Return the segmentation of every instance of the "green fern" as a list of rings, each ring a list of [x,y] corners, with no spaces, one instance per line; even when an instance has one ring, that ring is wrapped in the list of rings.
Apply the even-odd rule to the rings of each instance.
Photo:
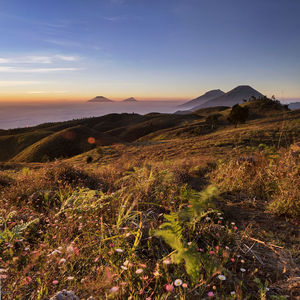
[[[183,226],[195,225],[195,222],[201,220],[202,217],[213,212],[212,208],[213,206],[211,200],[218,195],[217,189],[213,186],[209,186],[208,188],[200,193],[184,191],[183,197],[188,199],[191,204],[191,207],[182,209],[177,212],[173,212],[169,214],[164,214],[165,222],[160,227],[160,229],[154,232],[155,236],[160,237],[171,247],[176,251],[171,256],[174,263],[179,264],[184,262],[185,264],[186,271],[194,282],[199,280],[200,274],[199,270],[201,265],[205,264],[206,259],[202,259],[202,255],[198,252],[195,244],[188,245],[183,236]]]

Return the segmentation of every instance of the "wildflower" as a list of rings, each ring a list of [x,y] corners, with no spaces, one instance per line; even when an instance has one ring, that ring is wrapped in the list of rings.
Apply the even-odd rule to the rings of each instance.
[[[175,287],[171,284],[167,284],[165,287],[166,291],[169,292],[173,292],[174,288]]]
[[[140,262],[139,266],[141,266],[143,268],[147,268],[147,266],[145,264],[141,264]]]
[[[163,264],[167,265],[172,263],[170,259],[165,259],[164,261],[163,259]]]
[[[29,276],[27,276],[24,281],[25,281],[25,284],[30,284],[28,283],[32,282],[32,278]]]
[[[144,270],[140,268],[141,269],[137,269],[136,271],[136,274],[140,274],[143,273]]]
[[[114,293],[118,291],[119,289],[119,287],[117,286],[115,286],[110,289],[110,293]]]
[[[187,286],[187,283],[183,283],[182,286],[183,288],[187,288],[188,284]]]
[[[58,250],[55,250],[51,252],[48,256],[51,256],[62,253]]]
[[[236,294],[235,291],[231,291],[230,295],[231,294],[233,296]]]
[[[127,266],[129,264],[129,260],[125,260],[123,264],[125,266]]]
[[[152,274],[156,277],[159,277],[161,274],[157,271],[156,271]]]
[[[221,274],[217,276],[219,277],[218,278],[222,281],[226,280],[226,276]]]
[[[241,263],[245,263],[245,262],[242,258]]]
[[[210,250],[212,251],[209,251],[209,254],[212,255],[214,254],[214,251]]]
[[[59,264],[64,264],[66,261],[66,259],[62,258],[61,260],[60,258]]]
[[[115,250],[115,251],[121,253],[125,251],[119,248],[118,248],[116,249]]]
[[[121,269],[125,270],[129,269],[127,267],[123,266],[121,266]]]
[[[244,268],[240,268],[241,273],[242,272],[246,272],[246,269]]]
[[[208,294],[208,297],[213,297],[214,295],[213,291],[209,291],[211,292],[208,292],[207,296]]]
[[[181,279],[177,279],[174,281],[174,285],[177,286],[181,286],[182,284],[182,280]]]
[[[69,245],[66,249],[67,252],[70,253],[74,253],[74,249],[72,245]]]
[[[69,280],[69,281],[74,279],[74,277],[73,276],[69,276],[68,275],[67,280]]]
[[[60,282],[57,280],[53,280],[52,283],[54,285],[56,285]]]

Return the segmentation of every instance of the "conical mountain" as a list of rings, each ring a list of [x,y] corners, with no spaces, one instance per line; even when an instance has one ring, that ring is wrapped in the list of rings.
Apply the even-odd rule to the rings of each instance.
[[[221,96],[210,100],[204,103],[193,108],[193,110],[197,110],[197,109],[210,107],[221,106],[232,106],[236,104],[242,104],[244,100],[248,100],[252,97],[254,97],[258,98],[263,97],[263,94],[254,89],[250,86],[246,85],[242,85],[235,88]]]
[[[216,98],[225,94],[224,92],[219,89],[215,89],[217,90],[211,90],[202,95],[197,98],[196,98],[178,106],[178,107],[185,108],[193,108],[193,107],[201,105],[208,101]]]
[[[96,97],[90,100],[88,100],[88,102],[101,103],[113,102],[113,101],[103,96],[96,96]]]
[[[121,102],[137,102],[137,100],[133,97],[131,97],[129,98],[125,99]]]

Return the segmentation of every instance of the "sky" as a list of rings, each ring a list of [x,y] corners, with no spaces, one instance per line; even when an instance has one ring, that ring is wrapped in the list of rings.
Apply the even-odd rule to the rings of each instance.
[[[0,101],[29,100],[84,100],[100,95],[113,99],[120,99],[133,96],[138,99],[189,99],[194,98],[211,89],[221,89],[226,92],[238,85],[247,84],[269,96],[275,95],[279,99],[300,98],[300,0],[120,0],[0,0]]]

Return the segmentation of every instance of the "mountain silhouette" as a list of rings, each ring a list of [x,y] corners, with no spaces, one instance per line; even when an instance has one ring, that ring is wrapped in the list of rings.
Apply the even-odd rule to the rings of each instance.
[[[102,103],[113,102],[113,101],[103,96],[96,96],[96,97],[90,100],[87,101],[89,102],[98,103]]]
[[[260,98],[264,95],[254,89],[250,86],[246,85],[242,85],[235,88],[221,96],[217,97],[197,106],[193,107],[193,111],[201,108],[205,108],[217,106],[232,106],[236,104],[242,104],[244,100],[248,100],[252,97]]]
[[[123,102],[137,102],[137,100],[133,97],[129,97],[131,98],[128,98],[122,101]]]
[[[219,89],[215,89],[217,90],[211,90],[202,95],[197,98],[196,98],[178,106],[178,107],[185,108],[193,108],[196,106],[202,105],[203,104],[210,100],[214,99],[225,94],[224,92]]]

